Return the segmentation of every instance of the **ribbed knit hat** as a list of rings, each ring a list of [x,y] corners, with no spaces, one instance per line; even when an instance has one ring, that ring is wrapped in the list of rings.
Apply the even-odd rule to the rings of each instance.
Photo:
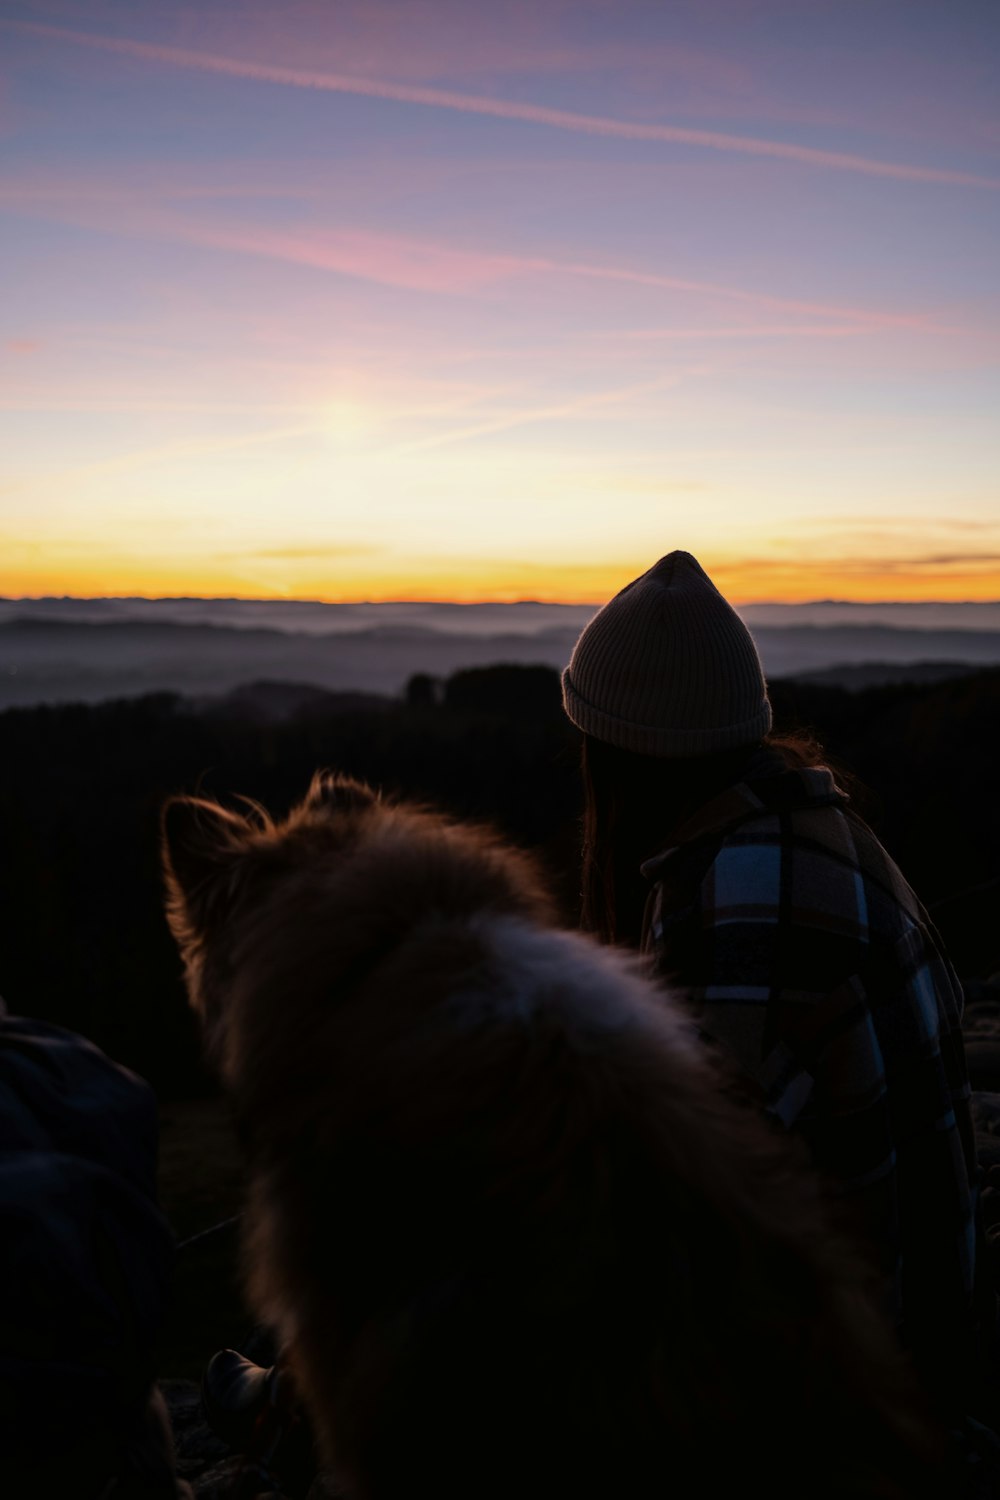
[[[580,636],[562,678],[564,707],[571,721],[589,736],[641,754],[680,758],[708,754],[758,742],[771,728],[772,716],[759,656],[746,627],[691,554],[674,550],[616,595],[589,623]]]

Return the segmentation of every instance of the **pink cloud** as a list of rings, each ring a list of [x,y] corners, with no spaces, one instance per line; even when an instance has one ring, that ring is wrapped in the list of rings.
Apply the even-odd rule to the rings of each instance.
[[[859,324],[790,324],[721,326],[711,327],[666,327],[616,331],[613,337],[638,342],[653,342],[797,338],[801,337],[820,338],[839,338],[870,330],[871,324],[867,322]]]
[[[666,290],[693,293],[716,299],[809,316],[832,317],[845,319],[872,327],[929,327],[928,320],[920,316],[787,298],[729,285],[677,277],[638,269],[539,259],[525,259],[522,263],[524,269],[534,269],[603,281],[623,282]]]
[[[261,199],[303,201],[323,197],[322,188],[302,182],[297,184],[281,179],[277,168],[270,181],[222,182],[197,180],[197,168],[174,169],[164,165],[158,169],[154,183],[145,170],[113,182],[88,179],[75,174],[39,181],[33,177],[19,180],[15,177],[0,183],[0,202],[16,205],[89,203],[93,204],[126,205],[137,201],[160,202],[175,200],[248,200]]]
[[[170,232],[191,243],[289,262],[410,290],[449,293],[469,293],[510,275],[518,264],[505,256],[463,251],[449,246],[361,230],[317,230],[300,233],[218,226],[175,225]]]
[[[146,236],[301,265],[401,288],[447,294],[466,293],[513,274],[522,267],[515,258],[362,229],[281,229],[186,215],[178,200],[215,196],[211,191],[192,192],[168,188],[163,197],[151,189],[139,194],[128,185],[74,180],[45,184],[29,182],[0,184],[0,203],[32,215],[101,230]]]
[[[385,80],[278,65],[28,22],[6,21],[1,24],[19,32],[173,66],[255,81],[329,92],[350,94],[497,118],[601,137],[686,145],[704,149],[791,161],[799,164],[900,180],[1000,189],[1000,179],[948,169],[887,161],[855,154],[822,150],[758,137],[590,115],[525,102],[504,100]]]
[[[249,42],[256,56],[280,56],[291,65],[368,75],[389,71],[396,80],[434,82],[456,76],[577,75],[600,68],[603,79],[655,69],[659,79],[685,86],[692,84],[722,92],[745,90],[751,85],[748,67],[734,50],[729,57],[697,47],[636,42],[621,34],[589,35],[586,12],[594,7],[575,0],[505,0],[495,7],[463,0],[337,0],[335,7],[324,0],[296,4],[294,25],[289,25],[288,12],[265,1],[243,0],[238,12],[191,10],[173,27],[175,45],[202,51],[246,50]],[[93,18],[94,24],[113,27],[119,18],[112,12]]]
[[[0,189],[0,201],[31,214],[100,230],[145,236],[300,265],[403,289],[449,295],[468,295],[513,278],[540,275],[570,283],[577,280],[636,286],[765,310],[770,314],[836,320],[868,328],[912,328],[947,332],[922,315],[779,296],[759,290],[626,266],[603,265],[501,251],[472,249],[362,228],[316,228],[282,229],[187,215],[174,200],[185,195],[175,192],[165,205],[150,194],[144,197],[115,185],[76,183],[8,185]]]

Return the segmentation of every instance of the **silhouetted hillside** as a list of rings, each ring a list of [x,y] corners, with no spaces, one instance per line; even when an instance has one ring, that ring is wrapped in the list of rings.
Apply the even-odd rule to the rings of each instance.
[[[962,975],[985,975],[1000,967],[1000,892],[993,883],[1000,879],[1000,805],[995,790],[1000,730],[1000,671],[994,669],[936,684],[896,683],[855,691],[791,681],[771,683],[771,694],[779,722],[813,727],[833,757],[841,761],[861,781],[860,806],[942,928]]]
[[[328,691],[400,694],[413,674],[429,673],[443,679],[460,670],[505,662],[563,668],[592,607],[518,603],[504,605],[414,604],[325,605],[272,601],[68,600],[0,601],[0,708],[69,702],[93,702],[165,691],[196,697],[228,693],[249,680],[311,684]],[[953,664],[980,670],[1000,664],[1000,605],[864,606],[747,606],[744,613],[753,631],[769,680],[836,669],[845,684],[874,664],[880,681],[950,669]]]
[[[794,675],[795,682],[847,688],[854,691],[897,683],[933,684],[980,672],[983,667],[956,660],[952,661],[921,661],[906,663],[872,661],[859,664],[832,666],[809,672],[799,672]]]
[[[331,766],[467,816],[491,820],[516,841],[539,849],[558,886],[567,921],[576,919],[578,787],[575,734],[562,715],[557,674],[548,668],[511,666],[458,672],[441,684],[429,677],[415,678],[403,700],[333,695],[258,683],[229,699],[198,706],[170,694],[99,704],[8,710],[0,718],[0,991],[13,1011],[37,1014],[76,1027],[146,1074],[168,1095],[203,1086],[194,1031],[184,1008],[177,957],[162,919],[157,848],[158,809],[166,796],[178,790],[251,795],[279,813],[301,796],[316,766]],[[779,723],[810,725],[871,790],[865,810],[922,897],[937,903],[960,973],[981,976],[1000,966],[1000,815],[993,784],[1000,713],[1000,670],[938,684],[888,685],[853,693],[829,685],[772,683]]]

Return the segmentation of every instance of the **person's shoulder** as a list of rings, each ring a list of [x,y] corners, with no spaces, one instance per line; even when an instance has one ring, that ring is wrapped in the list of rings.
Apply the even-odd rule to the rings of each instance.
[[[45,1151],[102,1164],[133,1180],[145,1192],[151,1192],[156,1153],[157,1107],[154,1093],[145,1080],[112,1059],[91,1041],[70,1030],[30,1017],[12,1016],[4,1013],[0,1015],[0,1143],[7,1152]]]
[[[0,1001],[0,1077],[11,1072],[36,1074],[39,1088],[73,1096],[90,1081],[111,1093],[132,1098],[153,1098],[152,1091],[144,1080],[125,1066],[113,1060],[96,1044],[80,1034],[58,1025],[29,1016],[11,1015]]]
[[[830,944],[842,950],[845,939],[850,945],[852,963],[860,963],[868,938],[868,898],[850,823],[841,806],[833,805],[765,810],[725,834],[704,873],[703,894],[722,914],[756,913],[757,919],[791,923],[803,932],[822,934],[828,959]]]
[[[843,807],[801,812],[792,819],[794,833],[786,852],[792,863],[792,884],[798,896],[809,898],[817,886],[824,890],[827,906],[853,909],[858,933],[869,950],[902,943],[914,951],[937,951],[938,943],[925,907],[874,830],[847,805]]]
[[[864,885],[873,922],[894,929],[924,929],[930,927],[930,920],[923,903],[873,829],[859,817],[851,815],[843,820],[851,842],[859,877]]]
[[[832,868],[864,873],[869,869],[878,874],[886,873],[892,862],[874,834],[850,809],[845,798],[804,800],[777,806],[763,804],[760,810],[726,832],[719,846],[719,853],[734,847],[771,844],[780,849],[783,857],[829,864]]]
[[[720,832],[714,842],[713,855],[714,860],[729,860],[740,851],[774,849],[783,860],[794,854],[810,853],[819,858],[846,858],[852,855],[853,847],[842,809],[836,806],[776,808],[762,805],[737,822]]]

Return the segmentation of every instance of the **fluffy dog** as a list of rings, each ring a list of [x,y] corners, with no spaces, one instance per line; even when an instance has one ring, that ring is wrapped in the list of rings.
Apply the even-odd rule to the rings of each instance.
[[[226,1086],[249,1158],[251,1185],[244,1254],[250,1301],[285,1346],[324,1451],[355,1500],[487,1500],[714,1495],[759,1482],[818,1497],[916,1495],[927,1470],[919,1401],[851,1250],[831,1231],[818,1186],[779,1136],[725,1092],[676,1002],[645,981],[629,958],[554,926],[534,867],[488,834],[379,798],[358,783],[323,775],[284,823],[190,798],[172,799],[163,813],[169,920],[184,957],[189,993]]]

